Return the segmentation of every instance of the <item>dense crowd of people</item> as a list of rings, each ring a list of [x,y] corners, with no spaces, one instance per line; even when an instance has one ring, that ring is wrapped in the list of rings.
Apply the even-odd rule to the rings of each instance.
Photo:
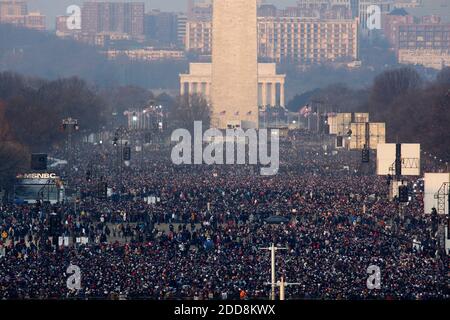
[[[274,244],[288,249],[277,253],[277,276],[301,284],[287,288],[288,299],[450,299],[447,283],[448,258],[439,245],[431,219],[423,214],[423,192],[410,177],[411,197],[409,204],[401,204],[388,198],[389,189],[386,178],[374,176],[371,164],[362,164],[360,152],[338,151],[320,144],[305,143],[299,135],[282,142],[280,149],[280,172],[273,176],[261,176],[256,166],[243,165],[223,166],[190,165],[176,166],[170,162],[170,148],[133,154],[131,162],[124,165],[117,157],[117,147],[109,144],[79,144],[73,164],[76,169],[69,172],[63,166],[58,173],[75,188],[72,199],[58,204],[27,204],[5,203],[0,206],[0,234],[6,235],[0,244],[0,299],[27,298],[132,299],[144,298],[161,299],[265,299],[269,297],[270,263],[268,252],[260,249]],[[60,218],[60,235],[70,238],[70,245],[55,246],[50,235],[50,213],[56,213]],[[74,290],[67,287],[68,265],[78,265],[81,271],[81,288]],[[381,288],[370,290],[367,285],[367,267],[377,265],[381,271]],[[97,184],[104,180],[111,189],[108,199],[99,199]],[[270,223],[267,219],[274,216],[284,217],[288,223]],[[87,237],[88,243],[78,243],[78,237]]]

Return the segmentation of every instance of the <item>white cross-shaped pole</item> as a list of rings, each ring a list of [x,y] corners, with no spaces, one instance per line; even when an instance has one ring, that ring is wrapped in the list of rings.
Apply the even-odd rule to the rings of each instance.
[[[271,285],[273,289],[276,285],[277,286],[280,288],[280,300],[285,300],[285,288],[286,286],[301,285],[301,283],[286,283],[284,277],[281,277],[281,280],[275,283],[274,282],[270,283],[266,283],[266,285]]]
[[[285,287],[288,286],[301,285],[301,283],[286,283],[284,279],[284,277],[282,277],[279,283],[280,291],[280,300],[285,300]]]
[[[261,250],[270,250],[271,252],[271,284],[272,288],[271,293],[271,300],[275,300],[275,288],[277,284],[276,281],[275,259],[275,255],[277,250],[287,250],[287,248],[275,247],[275,244],[272,244],[271,247],[265,248],[261,248]]]

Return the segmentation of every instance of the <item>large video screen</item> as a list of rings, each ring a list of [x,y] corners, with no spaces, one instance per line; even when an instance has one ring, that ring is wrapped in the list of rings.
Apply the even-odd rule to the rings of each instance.
[[[420,176],[420,144],[401,144],[402,175],[405,176]],[[395,174],[396,146],[396,144],[378,144],[377,149],[377,175],[391,175]]]
[[[59,201],[59,194],[58,189],[54,181],[46,179],[18,179],[14,187],[14,196],[15,200],[21,202],[34,203],[38,200],[43,201],[48,201],[52,203]]]
[[[450,182],[450,173],[424,173],[424,210],[426,214],[431,214],[434,207],[439,214],[449,214],[449,209],[448,196],[444,193],[448,192],[448,186],[446,187],[443,185]]]

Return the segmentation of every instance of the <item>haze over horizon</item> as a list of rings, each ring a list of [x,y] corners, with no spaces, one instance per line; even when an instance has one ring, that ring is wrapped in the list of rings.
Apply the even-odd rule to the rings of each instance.
[[[39,11],[47,16],[47,28],[54,29],[55,25],[55,17],[59,15],[65,15],[67,7],[74,4],[80,5],[87,0],[28,0],[29,10],[35,11]],[[163,11],[186,11],[187,0],[169,0],[171,1],[163,0],[109,0],[107,1],[120,2],[141,1],[146,3],[146,11],[153,9],[159,9]],[[427,9],[423,11],[426,14],[438,14],[442,16],[444,21],[450,21],[450,17],[449,10],[441,9],[444,4],[446,8],[450,6],[450,0],[423,0]],[[296,0],[265,0],[266,3],[272,3],[280,7],[295,5]],[[417,9],[412,11],[412,13],[416,13]]]
[[[28,4],[29,10],[34,11],[38,11],[47,16],[47,29],[55,29],[55,20],[56,16],[66,14],[67,7],[71,5],[80,5],[88,0],[27,0]],[[146,11],[153,9],[159,9],[163,11],[186,11],[187,5],[187,0],[169,0],[171,1],[163,0],[107,0],[113,2],[130,2],[135,1],[140,2],[144,2],[146,6]],[[266,0],[267,3],[274,3],[281,7],[295,4],[297,0]]]
[[[71,5],[80,5],[87,0],[28,0],[29,8],[31,10],[38,10],[47,15],[50,22],[50,25],[47,21],[48,25],[53,28],[54,20],[56,16],[65,14],[66,8]],[[186,11],[187,4],[187,0],[169,0],[171,1],[163,0],[107,0],[113,2],[125,2],[140,1],[146,3],[146,10],[155,9],[159,9],[165,11]],[[274,0],[265,2],[275,3],[280,6],[292,5],[296,3],[296,0]]]
[[[314,302],[310,312],[332,311],[327,301],[407,302],[450,301],[450,0],[350,0],[309,0],[212,0],[214,9],[186,11],[189,0],[0,0],[0,300],[17,302],[94,303],[113,301],[130,302],[130,308],[101,308],[101,318],[136,317],[156,311],[164,319],[239,317],[287,317]],[[81,320],[87,315],[83,308],[66,309]],[[404,11],[407,1],[419,1],[426,5]],[[48,310],[59,320],[67,314]],[[144,301],[140,311],[132,301]],[[321,4],[314,8],[302,4]]]

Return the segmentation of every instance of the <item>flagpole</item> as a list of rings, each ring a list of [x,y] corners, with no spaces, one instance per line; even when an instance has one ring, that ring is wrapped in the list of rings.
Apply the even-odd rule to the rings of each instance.
[[[268,108],[264,107],[264,119],[265,127],[267,130],[267,109]]]
[[[307,121],[308,131],[311,131],[310,126],[310,116],[312,115],[308,114]]]

